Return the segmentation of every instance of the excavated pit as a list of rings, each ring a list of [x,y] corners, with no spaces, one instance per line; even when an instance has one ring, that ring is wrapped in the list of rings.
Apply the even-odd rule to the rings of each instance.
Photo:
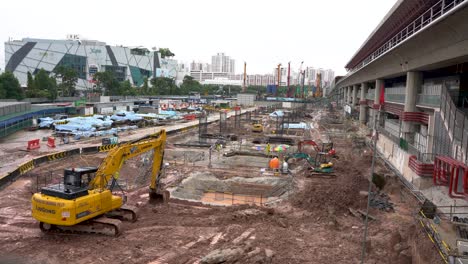
[[[249,178],[245,177],[234,177],[226,179],[222,179],[210,171],[196,172],[191,173],[177,186],[169,189],[171,194],[171,198],[193,202],[198,202],[203,204],[228,206],[244,204],[263,206],[281,199],[288,196],[292,188],[292,178],[287,176],[262,176]]]

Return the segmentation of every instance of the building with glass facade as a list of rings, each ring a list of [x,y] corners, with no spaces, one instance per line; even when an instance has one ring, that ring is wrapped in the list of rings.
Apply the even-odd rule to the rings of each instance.
[[[41,68],[52,74],[59,66],[66,66],[75,69],[79,78],[76,87],[79,90],[85,90],[93,88],[93,75],[97,72],[108,71],[113,72],[115,77],[120,81],[128,80],[135,86],[141,86],[145,78],[152,79],[150,78],[159,77],[158,74],[164,67],[160,55],[157,51],[152,51],[142,47],[111,46],[99,41],[74,39],[58,40],[25,38],[21,40],[12,40],[5,43],[5,71],[13,72],[23,86],[27,85],[27,73],[36,74]],[[167,70],[163,72],[171,72]]]

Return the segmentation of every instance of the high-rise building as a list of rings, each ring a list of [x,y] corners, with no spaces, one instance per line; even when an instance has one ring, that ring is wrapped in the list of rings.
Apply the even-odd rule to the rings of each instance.
[[[322,86],[328,85],[329,84],[333,81],[334,77],[334,71],[330,69],[316,68],[312,67],[308,67],[306,77],[307,78],[309,83],[314,84],[315,84],[317,75],[319,73],[321,74],[321,78]]]
[[[217,53],[217,55],[212,56],[212,71],[215,72],[231,73],[235,73],[235,60],[230,58],[231,57],[227,56],[223,53]]]
[[[197,62],[193,61],[194,62],[190,63],[190,70],[197,71],[211,72],[211,65],[208,63]]]

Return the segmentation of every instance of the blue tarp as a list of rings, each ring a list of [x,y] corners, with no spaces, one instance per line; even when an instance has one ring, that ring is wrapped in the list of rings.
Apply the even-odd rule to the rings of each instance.
[[[136,121],[143,120],[143,117],[137,115],[133,112],[118,112],[110,117],[111,120],[116,121]]]
[[[54,121],[55,120],[49,117],[45,117],[43,118],[38,118],[38,124],[39,128],[49,128]]]
[[[178,115],[178,112],[169,110],[163,110],[159,111],[160,116],[161,115],[165,115],[174,116]]]
[[[284,112],[280,110],[276,110],[278,111],[274,111],[274,112],[268,115],[271,117],[280,117],[284,116]]]

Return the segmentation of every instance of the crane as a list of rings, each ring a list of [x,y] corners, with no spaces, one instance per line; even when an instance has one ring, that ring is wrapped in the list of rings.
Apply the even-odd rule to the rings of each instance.
[[[39,226],[42,231],[46,232],[56,229],[60,230],[97,233],[116,235],[120,234],[121,219],[133,221],[137,220],[136,208],[126,205],[126,195],[119,196],[112,192],[118,185],[119,172],[125,160],[153,150],[154,154],[152,164],[150,188],[150,199],[168,198],[167,192],[163,195],[160,186],[160,178],[162,170],[166,133],[164,129],[159,132],[136,140],[121,143],[111,150],[98,167],[88,167],[65,169],[63,183],[43,187],[39,193],[35,193],[32,197],[32,216],[39,221]]]

